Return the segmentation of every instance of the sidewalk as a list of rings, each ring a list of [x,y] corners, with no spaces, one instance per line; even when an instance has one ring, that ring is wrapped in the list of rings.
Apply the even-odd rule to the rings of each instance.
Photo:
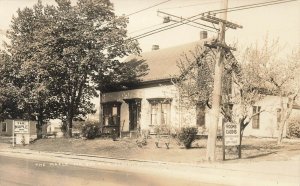
[[[294,157],[287,161],[265,161],[241,163],[233,163],[228,161],[223,163],[204,163],[200,165],[181,163],[173,163],[156,161],[134,160],[96,156],[85,154],[59,153],[54,153],[21,149],[12,149],[9,144],[0,144],[0,155],[19,158],[32,159],[42,162],[36,164],[39,166],[65,166],[70,165],[79,166],[83,166],[108,170],[116,170],[130,172],[135,172],[148,174],[178,177],[184,177],[191,180],[226,185],[256,185],[271,186],[275,185],[290,186],[300,186],[300,155]]]

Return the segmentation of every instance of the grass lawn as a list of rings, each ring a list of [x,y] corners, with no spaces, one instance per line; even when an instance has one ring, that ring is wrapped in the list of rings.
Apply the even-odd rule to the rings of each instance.
[[[206,150],[206,139],[196,140],[193,144],[191,149],[186,149],[178,144],[174,139],[171,139],[169,149],[160,141],[158,149],[155,144],[155,137],[151,136],[151,138],[147,140],[147,145],[142,147],[138,147],[135,139],[126,138],[115,141],[108,138],[98,138],[93,140],[73,139],[60,138],[52,139],[40,139],[29,145],[25,146],[16,146],[19,148],[26,148],[39,151],[62,152],[70,152],[80,154],[88,154],[113,157],[118,158],[124,158],[146,160],[191,163],[200,163],[205,162]],[[242,160],[237,160],[237,152],[235,148],[230,150],[226,156],[226,158],[235,161],[269,160],[285,160],[292,156],[300,153],[300,140],[291,140],[285,139],[281,146],[277,146],[276,139],[264,138],[254,138],[244,137],[242,149]],[[217,158],[220,162],[222,158],[222,141],[217,141]]]

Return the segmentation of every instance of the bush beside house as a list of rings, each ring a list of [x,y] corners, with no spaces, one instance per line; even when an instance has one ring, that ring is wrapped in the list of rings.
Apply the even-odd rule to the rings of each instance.
[[[196,140],[196,137],[198,132],[198,128],[196,127],[185,127],[181,128],[177,136],[179,140],[187,149],[191,148],[192,143]]]
[[[300,121],[291,121],[288,126],[288,136],[291,137],[300,138]]]
[[[81,132],[82,137],[84,137],[88,139],[93,139],[100,136],[101,134],[99,126],[99,123],[95,122],[87,122],[85,123],[84,123],[82,127]]]

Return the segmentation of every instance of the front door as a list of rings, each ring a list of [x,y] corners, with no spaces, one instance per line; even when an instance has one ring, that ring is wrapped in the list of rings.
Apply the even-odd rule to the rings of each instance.
[[[138,130],[140,126],[139,125],[140,118],[141,106],[141,99],[135,98],[137,99],[129,99],[125,100],[129,107],[129,131],[134,131]]]

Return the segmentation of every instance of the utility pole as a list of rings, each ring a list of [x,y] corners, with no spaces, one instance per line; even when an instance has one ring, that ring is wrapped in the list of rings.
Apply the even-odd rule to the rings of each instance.
[[[207,148],[207,161],[216,161],[216,150],[217,132],[218,128],[219,118],[221,107],[222,83],[222,76],[224,68],[224,64],[225,52],[232,50],[236,50],[236,49],[225,44],[225,34],[226,28],[236,29],[239,28],[244,28],[239,25],[229,21],[227,21],[228,0],[222,0],[221,5],[222,13],[220,14],[220,18],[215,17],[216,13],[213,12],[215,11],[202,13],[200,19],[203,21],[209,22],[214,25],[219,23],[219,29],[206,25],[196,22],[196,15],[189,18],[184,18],[160,11],[157,12],[161,14],[167,15],[167,17],[164,17],[164,23],[167,23],[171,21],[170,17],[179,19],[182,24],[186,24],[191,23],[202,26],[215,29],[215,30],[219,31],[218,36],[218,41],[204,44],[207,47],[212,48],[217,50],[217,59],[215,64],[214,75],[214,85],[212,95],[212,107],[211,111],[212,115],[212,119],[209,126]]]
[[[221,102],[222,86],[222,77],[224,66],[224,49],[222,46],[218,46],[217,49],[218,54],[217,55],[217,59],[215,64],[214,75],[214,83],[212,95],[212,108],[211,115],[212,113],[212,118],[211,122],[209,126],[208,135],[207,148],[207,152],[206,156],[208,161],[215,161],[216,159],[216,148],[217,132],[219,120],[220,106]],[[225,45],[225,33],[227,17],[228,0],[223,0],[221,3],[221,9],[222,9],[226,10],[224,12],[220,14],[220,19],[223,19],[219,23],[220,30],[218,36],[218,41],[221,45]]]

